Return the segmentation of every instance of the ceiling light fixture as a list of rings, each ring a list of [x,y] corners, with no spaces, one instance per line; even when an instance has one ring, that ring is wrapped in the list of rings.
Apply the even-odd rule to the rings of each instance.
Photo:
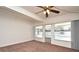
[[[47,9],[48,10],[44,11],[44,14],[48,13],[49,15],[50,13],[51,12]]]
[[[50,12],[47,8],[46,12],[49,14],[50,14]]]
[[[45,14],[46,18],[49,16],[50,12],[58,14],[59,13],[61,12],[59,11],[51,8],[55,7],[53,6],[36,6],[38,7],[44,9],[36,13],[40,13],[43,12]]]

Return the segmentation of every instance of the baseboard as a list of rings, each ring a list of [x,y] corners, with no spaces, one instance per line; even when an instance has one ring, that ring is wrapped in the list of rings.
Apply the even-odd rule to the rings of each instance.
[[[30,40],[26,41],[22,41],[13,43],[7,44],[0,46],[0,47],[4,47],[13,45],[22,43],[26,42],[35,41],[33,40]]]

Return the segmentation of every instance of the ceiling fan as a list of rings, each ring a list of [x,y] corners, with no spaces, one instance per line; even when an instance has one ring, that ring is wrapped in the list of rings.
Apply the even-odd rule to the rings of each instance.
[[[44,12],[44,14],[46,15],[46,19],[47,18],[50,12],[56,13],[57,14],[61,12],[59,11],[51,8],[55,7],[53,6],[36,6],[38,7],[44,9],[36,13],[37,14],[43,12]]]

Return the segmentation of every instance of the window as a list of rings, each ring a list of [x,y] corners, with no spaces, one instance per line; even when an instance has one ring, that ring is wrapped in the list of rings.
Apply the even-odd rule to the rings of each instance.
[[[53,34],[54,35],[54,39],[57,40],[70,41],[71,41],[71,22],[67,22],[63,23],[60,23],[52,25],[38,26],[35,27],[35,37],[41,38],[45,37],[45,39],[49,39],[53,38]],[[53,30],[52,26],[54,26],[54,28]],[[45,30],[46,31],[43,30],[44,28]],[[54,32],[53,31],[54,29]],[[53,33],[52,34],[52,32],[53,32]],[[44,36],[43,37],[43,35],[44,35]]]
[[[54,29],[55,40],[62,40],[67,41],[71,41],[71,23],[70,22],[66,22],[66,23],[55,24],[55,31]]]
[[[45,28],[45,38],[51,38],[51,25],[46,25]]]
[[[35,37],[37,37],[42,38],[43,36],[43,26],[36,26],[35,29]]]

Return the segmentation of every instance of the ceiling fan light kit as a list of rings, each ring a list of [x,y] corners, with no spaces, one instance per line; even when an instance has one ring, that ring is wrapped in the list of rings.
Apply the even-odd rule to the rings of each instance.
[[[51,11],[47,10],[43,12],[45,13],[43,14],[46,14],[46,11],[49,15],[51,13],[49,12]]]
[[[55,7],[53,6],[36,6],[43,9],[42,13],[43,12],[46,16],[46,19],[50,13],[50,12],[58,14],[59,13],[61,12],[59,11],[51,8]],[[40,13],[39,11],[38,13]]]

